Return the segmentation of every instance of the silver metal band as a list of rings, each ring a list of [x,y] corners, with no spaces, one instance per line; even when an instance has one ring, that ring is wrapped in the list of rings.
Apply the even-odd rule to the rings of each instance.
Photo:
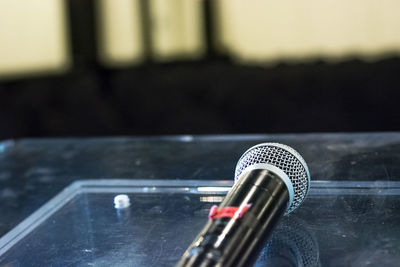
[[[236,183],[240,178],[244,174],[250,171],[258,169],[267,170],[268,170],[280,177],[285,184],[288,190],[289,194],[289,201],[287,207],[288,208],[290,207],[293,201],[294,197],[294,190],[293,185],[291,181],[287,175],[280,169],[270,164],[264,163],[259,163],[251,165],[249,167],[245,168],[238,178],[235,182]]]

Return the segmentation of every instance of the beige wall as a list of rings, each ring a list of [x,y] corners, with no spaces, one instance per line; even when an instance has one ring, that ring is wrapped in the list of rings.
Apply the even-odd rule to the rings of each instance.
[[[153,54],[150,56],[156,61],[167,61],[185,58],[198,58],[202,56],[204,52],[203,23],[202,10],[202,2],[197,0],[149,0],[151,26],[149,29],[149,33],[153,42],[152,45]],[[117,66],[142,63],[143,55],[143,50],[141,36],[141,16],[139,4],[139,0],[99,0],[98,9],[98,31],[101,41],[99,55],[102,63],[108,66]]]
[[[164,61],[173,60],[177,58],[197,58],[202,56],[204,52],[204,40],[203,23],[202,2],[198,0],[149,0],[151,9],[151,19],[152,27],[151,32],[153,43],[153,49],[154,53],[153,58],[157,61]]]
[[[5,78],[36,73],[55,73],[65,71],[70,64],[68,49],[64,0],[0,0],[0,78]]]
[[[112,66],[122,66],[140,63],[143,58],[143,49],[141,39],[141,23],[139,3],[140,0],[97,0],[97,31],[99,38],[99,50],[98,52],[100,61],[105,65]]]
[[[341,60],[349,56],[358,56],[363,59],[374,59],[389,55],[400,55],[400,1],[396,0],[305,0],[301,1],[289,0],[213,0],[217,8],[215,15],[217,44],[220,51],[225,51],[239,61],[247,63],[267,63],[279,60],[306,60],[318,57],[330,60]],[[65,6],[65,0],[0,0],[0,78],[46,73],[58,73],[67,70],[70,65],[69,38]],[[167,61],[182,58],[200,58],[204,53],[204,26],[202,0],[148,0],[151,8],[151,25],[150,34],[152,38],[153,60],[158,61]],[[99,61],[106,66],[124,66],[142,62],[143,52],[139,0],[98,0],[96,8],[98,17]]]
[[[305,0],[301,1],[289,0],[278,1],[274,0],[217,0],[217,17],[221,30],[219,42],[221,49],[225,49],[234,55],[239,61],[256,62],[274,61],[282,58],[303,60],[310,57],[322,57],[326,59],[339,60],[349,56],[357,55],[366,59],[373,59],[385,56],[389,53],[400,55],[400,0],[354,0],[350,1],[338,0]]]

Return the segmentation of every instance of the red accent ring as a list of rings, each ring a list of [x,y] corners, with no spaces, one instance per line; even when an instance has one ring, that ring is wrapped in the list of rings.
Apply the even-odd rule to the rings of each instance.
[[[218,210],[218,206],[215,205],[211,207],[208,218],[212,220],[219,218],[233,218],[237,219],[242,217],[247,210],[251,207],[251,204],[248,204],[241,207],[225,207]]]

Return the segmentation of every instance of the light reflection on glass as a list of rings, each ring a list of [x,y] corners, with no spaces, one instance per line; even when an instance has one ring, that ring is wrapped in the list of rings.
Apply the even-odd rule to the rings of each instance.
[[[232,188],[230,187],[197,187],[197,191],[200,192],[227,192]]]
[[[223,196],[201,196],[200,199],[201,203],[202,202],[219,203],[222,202],[223,198]]]

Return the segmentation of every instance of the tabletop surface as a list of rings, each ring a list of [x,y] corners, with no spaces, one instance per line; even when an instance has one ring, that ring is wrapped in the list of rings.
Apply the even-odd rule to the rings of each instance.
[[[253,145],[264,142],[279,142],[292,146],[303,156],[309,167],[312,180],[353,181],[400,181],[400,133],[358,133],[356,134],[295,134],[259,135],[190,136],[128,137],[90,138],[36,139],[7,140],[0,143],[0,237],[6,233],[62,190],[76,180],[99,179],[147,179],[192,180],[232,180],[236,163],[243,152]]]
[[[219,205],[225,195],[230,189],[234,181],[220,180],[89,179],[76,181],[62,191],[0,239],[0,266],[175,266],[186,249],[207,222],[210,209],[214,205]],[[400,257],[400,234],[398,230],[400,219],[400,181],[311,181],[311,188],[304,202],[295,210],[280,221],[269,240],[265,242],[255,265],[257,267],[286,267],[290,266],[325,267],[347,266],[356,267],[374,266],[397,267]],[[125,201],[114,201],[123,194]]]

